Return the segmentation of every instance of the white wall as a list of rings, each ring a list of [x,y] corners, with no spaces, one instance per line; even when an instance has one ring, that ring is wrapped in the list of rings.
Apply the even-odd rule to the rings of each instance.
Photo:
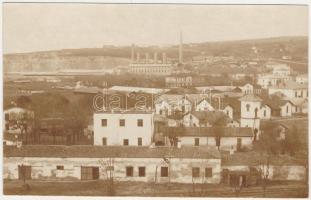
[[[153,135],[154,128],[153,119],[153,113],[139,114],[130,114],[108,113],[96,113],[93,115],[94,119],[94,145],[102,145],[102,138],[105,137],[107,138],[107,145],[123,145],[123,139],[129,139],[129,146],[138,146],[138,138],[142,138],[142,145],[147,146],[151,144],[151,140]],[[119,119],[125,119],[125,127],[119,127]],[[143,119],[143,127],[137,127],[137,119]],[[107,119],[108,123],[106,127],[103,127],[101,121],[103,119]]]
[[[288,117],[292,116],[292,104],[288,102],[286,104],[281,107],[281,109],[280,116],[283,117]]]
[[[213,111],[215,110],[210,104],[207,100],[203,100],[197,105],[196,106],[195,110],[198,111]]]
[[[114,179],[118,181],[133,181],[154,182],[156,171],[157,168],[157,178],[158,182],[169,182],[169,177],[160,177],[161,171],[160,172],[161,166],[170,167],[170,181],[177,183],[192,183],[192,167],[200,167],[200,177],[194,179],[195,182],[200,183],[202,180],[206,183],[211,183],[216,184],[220,183],[221,163],[220,159],[203,159],[181,158],[170,158],[170,165],[163,161],[163,158],[113,158],[114,168]],[[32,166],[32,170],[31,175],[32,179],[45,180],[81,180],[81,166],[90,166],[99,167],[99,171],[100,179],[105,179],[107,176],[107,172],[105,169],[105,165],[100,163],[109,161],[109,158],[51,158],[29,157],[28,158],[14,157],[8,158],[4,158],[3,175],[3,179],[18,179],[18,165],[24,164]],[[138,167],[142,167],[140,166],[146,167],[146,177],[138,177]],[[126,166],[133,166],[133,177],[126,177]],[[212,168],[212,177],[205,178],[204,175],[205,168]],[[58,165],[63,165],[64,169],[63,172],[57,172],[56,167]]]
[[[230,106],[226,106],[223,111],[224,113],[232,119],[233,119],[233,113],[234,111],[232,107]]]
[[[207,137],[201,137],[203,136],[197,137],[192,136],[190,137],[181,137],[177,138],[180,140],[182,146],[195,146],[195,138],[199,138],[199,146],[203,146],[216,147],[216,141],[215,137],[205,136]],[[237,147],[237,138],[239,137],[221,137],[220,144],[220,149],[223,150],[230,150],[231,148],[232,147],[233,147],[235,151]],[[247,147],[251,147],[253,138],[251,137],[240,137],[242,140],[242,148],[243,146]]]

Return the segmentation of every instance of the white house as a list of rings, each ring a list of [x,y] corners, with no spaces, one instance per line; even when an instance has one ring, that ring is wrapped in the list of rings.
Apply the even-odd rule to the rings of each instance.
[[[308,74],[299,74],[301,75],[297,75],[295,80],[296,80],[297,83],[304,84],[308,83]]]
[[[36,145],[27,145],[20,148],[9,146],[4,147],[3,170],[3,179],[7,180],[30,179],[34,180],[63,181],[77,181],[104,180],[111,177],[111,170],[113,173],[113,178],[119,181],[162,183],[202,183],[219,184],[221,180],[221,164],[220,153],[214,148],[209,148],[187,147],[181,148],[159,147],[154,148],[129,146],[128,147],[118,146],[109,147],[101,146],[58,146]]]
[[[257,78],[257,84],[261,86],[262,88],[266,89],[268,88],[276,85],[283,82],[292,80],[292,76],[280,76],[272,74],[259,74]]]
[[[245,147],[250,149],[252,146],[253,136],[253,132],[251,128],[229,127],[169,127],[164,135],[170,138],[176,138],[176,139],[181,147],[186,146],[197,146],[214,147],[218,147],[222,150],[228,150],[232,149],[236,150],[240,150]]]
[[[261,107],[262,99],[252,94],[249,94],[244,96],[239,99],[241,102],[241,117],[240,126],[243,127],[250,127],[258,130],[260,123],[260,115],[259,115]]]
[[[285,64],[278,64],[272,67],[273,69],[273,75],[280,76],[289,76],[291,74],[291,70],[290,66],[289,66]]]
[[[206,99],[202,99],[201,101],[197,103],[195,107],[195,111],[213,111],[215,110],[208,100]]]
[[[292,81],[288,81],[281,83],[272,87],[269,87],[268,91],[269,95],[279,92],[285,95],[286,97],[291,98],[307,98],[308,96],[308,85],[306,84],[302,84]]]
[[[254,88],[252,84],[248,83],[244,85],[239,87],[242,91],[244,94],[253,94],[254,92]]]
[[[155,102],[155,108],[156,114],[158,114],[166,116],[174,115],[176,111],[177,112],[180,112],[184,114],[191,111],[192,109],[192,103],[183,95],[175,95],[165,94],[158,97]]]
[[[297,98],[291,98],[287,99],[292,103],[292,113],[301,113],[305,114],[308,113],[308,99],[306,98],[307,99]]]
[[[219,111],[194,111],[186,114],[183,118],[183,126],[188,127],[210,127],[219,120],[225,119],[226,120],[225,122],[226,124],[229,120],[225,114],[223,112]]]
[[[154,124],[153,119],[154,115],[152,112],[142,111],[122,111],[118,112],[104,112],[94,113],[93,117],[94,126],[93,124],[94,132],[94,145],[99,145],[103,146],[107,145],[109,146],[113,145],[134,146],[147,146],[151,145],[154,132]]]

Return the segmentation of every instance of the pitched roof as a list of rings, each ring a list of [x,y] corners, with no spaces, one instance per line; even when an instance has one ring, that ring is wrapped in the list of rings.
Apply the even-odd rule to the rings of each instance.
[[[207,94],[186,94],[185,97],[186,95],[186,99],[188,99],[192,104],[196,104],[194,103],[199,104],[202,100],[206,99],[205,100],[209,101],[209,95]]]
[[[288,100],[294,105],[297,106],[301,106],[303,104],[308,102],[308,100],[303,98],[285,98]]]
[[[247,101],[256,102],[261,101],[263,100],[259,97],[253,94],[248,94],[244,96],[239,99],[241,101]]]
[[[274,95],[272,95],[269,97],[263,98],[263,103],[264,105],[268,105],[270,108],[275,109],[280,109],[280,107],[285,105],[287,102],[288,104],[288,102],[292,104],[289,100],[287,100],[283,99],[278,96]]]
[[[301,84],[294,81],[288,80],[290,81],[283,82],[278,85],[274,86],[273,86],[270,88],[277,89],[306,89],[308,88],[308,84],[307,83]]]
[[[215,122],[223,117],[227,117],[227,115],[221,111],[193,111],[190,113],[199,119],[199,121],[206,122],[208,122],[212,124],[215,123]]]
[[[209,136],[212,137],[218,136],[225,137],[253,137],[253,132],[251,128],[247,127],[167,127],[164,132],[165,135],[170,136],[191,137]]]
[[[235,153],[231,155],[227,154],[222,154],[222,166],[257,166],[261,164],[262,164],[260,152],[250,151],[252,152],[241,152]],[[303,159],[295,158],[291,156],[287,155],[272,155],[270,162],[271,165],[281,166],[288,165],[304,165],[307,161]]]
[[[155,103],[160,103],[164,101],[165,101],[169,104],[177,104],[177,102],[185,97],[185,95],[173,94],[164,94],[160,96],[155,100]]]
[[[156,147],[152,148],[148,147],[126,146],[60,146],[38,145],[27,145],[19,148],[11,146],[5,146],[3,149],[3,153],[4,157],[38,157],[73,158],[163,158],[169,155],[174,158],[196,158],[215,159],[219,159],[220,155],[217,150],[212,148],[192,147],[184,147],[180,148],[174,147]]]

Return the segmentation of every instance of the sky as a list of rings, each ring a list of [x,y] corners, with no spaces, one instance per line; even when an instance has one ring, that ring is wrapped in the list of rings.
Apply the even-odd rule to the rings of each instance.
[[[308,6],[280,5],[158,5],[138,4],[134,5],[124,4],[89,4],[59,3],[3,3],[3,53],[16,53],[74,48],[99,48],[105,45],[125,46],[133,44],[140,45],[165,45],[178,44],[180,31],[182,30],[184,43],[251,39],[284,36],[308,36]]]

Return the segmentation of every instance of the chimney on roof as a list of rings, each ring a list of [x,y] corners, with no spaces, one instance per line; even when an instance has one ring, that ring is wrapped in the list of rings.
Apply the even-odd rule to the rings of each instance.
[[[157,63],[157,52],[154,52],[154,63]]]

